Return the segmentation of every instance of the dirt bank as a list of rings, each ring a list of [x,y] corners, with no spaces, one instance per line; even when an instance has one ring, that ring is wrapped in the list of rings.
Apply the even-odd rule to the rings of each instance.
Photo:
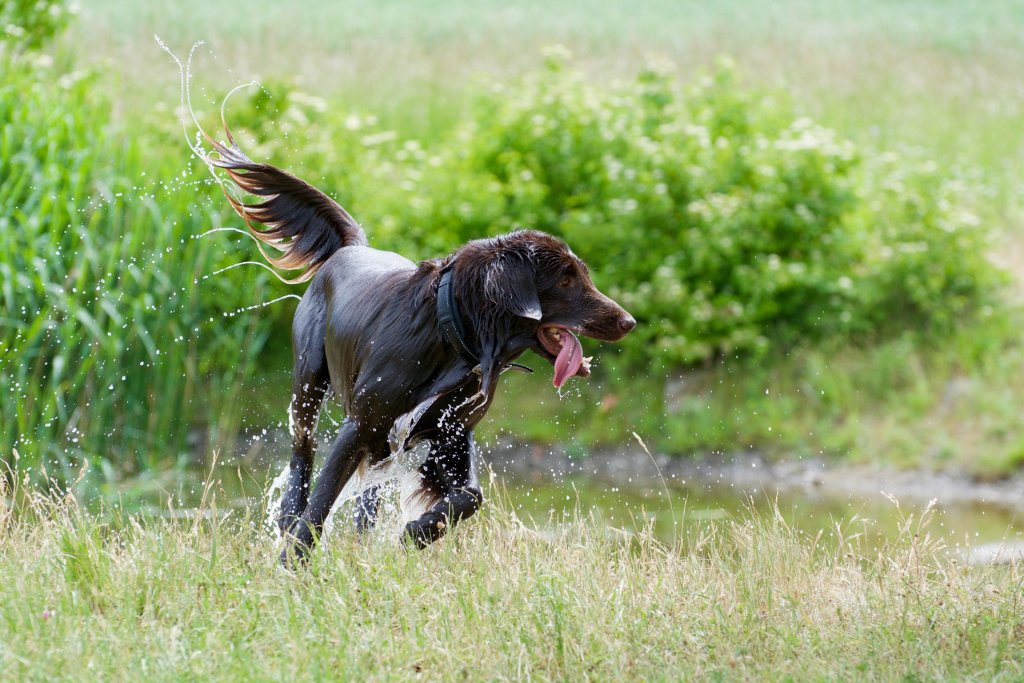
[[[889,468],[877,465],[851,464],[822,459],[770,460],[756,450],[690,457],[649,454],[636,443],[613,448],[596,449],[581,457],[572,456],[565,447],[535,445],[506,441],[479,444],[484,461],[497,472],[529,477],[564,477],[568,475],[590,476],[621,486],[660,486],[662,476],[668,485],[726,485],[748,492],[797,492],[810,497],[874,497],[887,494],[906,502],[926,502],[934,498],[944,505],[988,504],[1024,511],[1024,472],[999,481],[980,481],[963,472]],[[280,430],[240,439],[235,454],[247,462],[285,463],[291,437]],[[326,443],[320,445],[319,454],[325,452]]]
[[[669,485],[700,484],[728,485],[749,492],[798,492],[806,496],[837,497],[872,497],[888,494],[902,501],[919,502],[934,499],[945,505],[986,504],[1024,510],[1024,475],[1018,474],[1001,481],[980,481],[962,472],[937,472],[917,469],[903,470],[872,465],[846,464],[817,459],[772,461],[753,451],[693,458],[656,454],[648,455],[639,445],[597,450],[583,457],[571,457],[564,448],[505,443],[483,446],[484,458],[496,471],[526,476],[591,476],[621,485],[660,485],[662,476]]]

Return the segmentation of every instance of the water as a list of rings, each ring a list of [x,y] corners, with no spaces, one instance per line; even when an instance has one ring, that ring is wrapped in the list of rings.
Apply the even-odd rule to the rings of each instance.
[[[928,501],[895,501],[880,493],[876,495],[842,495],[807,492],[775,492],[715,482],[638,484],[605,481],[584,475],[494,474],[483,472],[484,499],[506,498],[520,520],[539,530],[553,529],[579,514],[590,517],[596,525],[618,535],[628,535],[650,525],[661,539],[671,543],[687,525],[704,524],[715,520],[742,519],[754,512],[767,516],[776,506],[788,523],[812,536],[835,537],[838,527],[846,537],[861,533],[870,549],[896,536],[908,517],[920,518]],[[1024,511],[987,503],[944,504],[940,499],[928,528],[929,535],[943,539],[953,553],[994,543],[1024,544]],[[209,473],[180,471],[162,481],[140,480],[119,488],[119,499],[126,508],[161,514],[187,515],[199,505]],[[221,467],[212,474],[218,509],[249,507],[264,510],[268,521],[273,519],[279,494],[267,493],[280,468],[276,466],[255,470]],[[382,509],[382,522],[393,536],[401,530],[402,516],[397,504],[397,489],[391,503]],[[351,526],[346,507],[328,526],[329,533],[345,532]],[[350,484],[338,500],[351,499],[358,489]],[[384,478],[369,477],[375,484]]]
[[[678,532],[679,524],[698,524],[709,520],[742,519],[754,512],[770,515],[775,505],[789,524],[813,536],[822,530],[826,538],[834,536],[838,526],[846,536],[856,533],[865,535],[868,547],[879,547],[885,540],[895,538],[908,516],[919,518],[928,502],[893,501],[881,494],[874,496],[831,496],[761,490],[754,492],[726,484],[702,484],[687,486],[624,486],[579,477],[559,482],[528,482],[513,480],[506,485],[518,514],[540,525],[561,519],[578,505],[581,511],[591,513],[598,524],[632,533],[644,523],[651,523],[660,539],[671,541]],[[945,505],[939,502],[928,528],[933,537],[941,537],[953,549],[964,548],[1005,541],[1024,542],[1024,512],[989,504]]]

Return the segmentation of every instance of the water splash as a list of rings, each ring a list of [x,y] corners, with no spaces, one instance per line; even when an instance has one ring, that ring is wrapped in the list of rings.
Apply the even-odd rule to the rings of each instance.
[[[217,184],[237,198],[233,186],[227,183],[217,174],[216,169],[209,161],[209,154],[202,146],[203,138],[209,139],[195,113],[191,98],[192,63],[196,50],[206,42],[197,40],[190,48],[188,57],[184,63],[157,34],[153,36],[160,47],[168,54],[178,67],[180,83],[180,121],[184,138],[194,155],[204,162]],[[254,80],[234,86],[223,99],[220,109],[221,121],[227,131],[225,112],[228,101],[237,91],[251,87],[263,87],[258,81]],[[195,142],[191,138],[188,128],[189,120],[183,115],[187,111],[195,130]]]
[[[280,509],[281,501],[285,492],[290,473],[290,466],[286,465],[271,483],[264,494],[264,519],[261,526],[270,535],[276,537],[280,535],[277,523],[277,519]]]
[[[421,514],[409,502],[413,493],[419,489],[421,482],[419,470],[429,455],[431,445],[427,442],[421,442],[411,447],[397,451],[378,463],[354,474],[344,486],[324,524],[321,540],[327,540],[333,533],[337,525],[354,527],[356,499],[371,489],[376,488],[380,503],[377,519],[372,536],[379,539],[394,540],[401,538],[405,524]],[[276,537],[280,536],[277,524],[277,518],[290,474],[290,465],[285,465],[264,493],[264,518],[262,527]]]
[[[259,241],[256,237],[246,230],[243,230],[239,228],[229,227],[220,227],[216,228],[213,228],[198,234],[190,236],[193,239],[200,239],[217,232],[235,232],[243,235],[255,241]],[[208,183],[208,180],[203,182]]]
[[[211,277],[225,272],[232,269],[243,266],[252,265],[261,267],[270,272],[276,276],[278,274],[269,265],[256,261],[242,261],[219,269],[202,277],[201,279],[205,280]],[[294,295],[289,295],[280,298],[283,298],[293,297],[297,299],[301,299],[301,297]]]
[[[301,297],[295,294],[286,294],[269,301],[262,302],[248,306],[239,308],[222,314],[225,317],[232,317],[251,310],[262,308],[286,299],[291,298],[301,301]]]
[[[191,45],[187,59],[183,62],[157,34],[154,38],[162,50],[168,54],[178,67],[180,83],[180,115],[179,120],[186,143],[194,155],[202,161],[209,171],[213,181],[228,196],[240,202],[243,198],[234,185],[225,181],[210,160],[211,151],[207,151],[203,146],[203,139],[210,139],[200,123],[194,109],[191,97],[192,62],[198,48],[204,45],[204,41],[197,41]],[[223,99],[220,106],[221,121],[223,128],[227,133],[226,108],[231,97],[240,90],[252,87],[264,88],[257,80],[237,85],[228,92]],[[272,273],[277,279],[286,284],[291,284],[276,271],[265,264],[254,261],[245,261],[219,270],[203,277],[204,279],[242,265],[257,265]],[[194,239],[200,239],[216,232],[229,231],[241,233],[260,244],[251,233],[237,228],[221,227],[208,230],[195,236]],[[293,295],[289,295],[250,307],[239,309],[224,315],[229,317],[288,298],[300,298]],[[189,132],[189,120],[195,128],[194,141]]]

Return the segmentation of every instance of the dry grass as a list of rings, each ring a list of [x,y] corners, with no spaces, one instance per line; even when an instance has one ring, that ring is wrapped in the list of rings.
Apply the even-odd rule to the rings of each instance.
[[[778,515],[753,515],[718,523],[691,524],[675,546],[665,546],[648,533],[615,537],[583,517],[543,533],[521,524],[493,482],[491,504],[453,537],[421,553],[381,540],[362,542],[347,534],[336,534],[303,573],[288,575],[273,562],[275,541],[263,533],[253,514],[218,512],[215,497],[192,519],[139,519],[86,513],[71,497],[17,494],[26,503],[12,516],[9,490],[0,509],[0,580],[5,588],[0,606],[0,671],[13,680],[210,680],[334,679],[339,680],[677,680],[690,678],[747,679],[1017,679],[1024,675],[1024,586],[1018,566],[967,568],[949,558],[928,534],[927,520],[905,518],[902,533],[880,552],[865,558],[859,539],[838,529],[813,539],[794,530]]]

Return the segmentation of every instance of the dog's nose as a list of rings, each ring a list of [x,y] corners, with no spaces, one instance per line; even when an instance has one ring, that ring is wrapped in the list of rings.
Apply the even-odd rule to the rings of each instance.
[[[630,314],[625,314],[627,315],[619,320],[619,327],[622,333],[625,334],[629,332],[636,327],[636,321]]]

